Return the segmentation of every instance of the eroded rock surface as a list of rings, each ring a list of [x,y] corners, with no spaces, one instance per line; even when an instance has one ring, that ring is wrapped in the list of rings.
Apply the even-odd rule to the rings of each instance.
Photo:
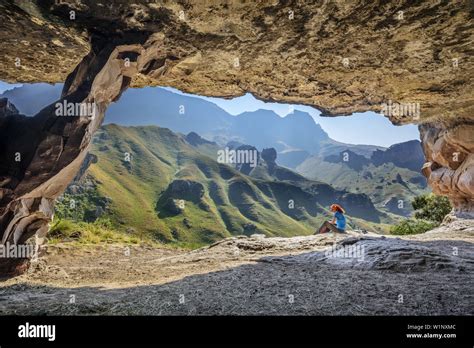
[[[471,278],[474,270],[474,227],[471,220],[458,220],[426,234],[400,238],[383,238],[369,233],[329,234],[288,238],[265,238],[261,235],[229,238],[208,247],[189,252],[173,249],[164,249],[141,246],[129,246],[129,254],[124,253],[125,245],[79,246],[64,244],[47,247],[44,257],[34,264],[25,275],[0,283],[0,314],[98,315],[358,315],[474,315],[472,304],[473,291]],[[75,294],[76,303],[70,304],[70,294]]]
[[[1,68],[2,78],[9,81],[38,82],[62,82],[88,51],[87,39],[92,34],[112,39],[132,31],[138,40],[148,38],[145,48],[155,45],[158,37],[163,40],[168,54],[154,57],[144,72],[133,77],[131,86],[166,85],[196,94],[229,97],[251,92],[259,99],[315,105],[328,114],[336,115],[368,110],[380,111],[383,103],[419,103],[421,120],[446,119],[458,120],[472,119],[474,112],[473,91],[472,30],[472,6],[467,2],[415,2],[407,0],[397,2],[367,1],[360,2],[336,1],[299,2],[293,1],[234,2],[230,1],[159,1],[137,0],[133,4],[122,0],[109,1],[81,0],[56,2],[24,0],[1,5],[2,20],[1,60],[6,63]],[[390,118],[395,122],[413,122],[411,117],[393,114]],[[20,69],[15,66],[15,57],[23,58]]]
[[[93,43],[93,49],[82,61],[68,78],[59,101],[43,109],[34,118],[16,114],[5,115],[0,118],[1,149],[0,154],[0,228],[1,245],[20,245],[36,234],[36,243],[42,243],[53,215],[54,200],[62,193],[77,174],[85,158],[92,136],[102,122],[107,105],[120,96],[130,81],[129,75],[135,72],[134,68],[121,64],[123,54],[133,54],[134,46],[103,43],[99,40]],[[24,269],[14,264],[24,260],[4,258],[0,261],[0,273],[15,274]],[[69,105],[92,105],[93,113],[82,115],[65,113]],[[119,42],[127,42],[127,37],[122,37]],[[57,107],[64,104],[65,108],[61,109]]]
[[[474,121],[471,123],[461,123],[451,127],[429,124],[420,126],[421,136],[425,155],[427,161],[423,167],[423,174],[427,177],[429,185],[432,187],[434,192],[440,194],[448,196],[451,200],[458,216],[470,217],[474,218]]]

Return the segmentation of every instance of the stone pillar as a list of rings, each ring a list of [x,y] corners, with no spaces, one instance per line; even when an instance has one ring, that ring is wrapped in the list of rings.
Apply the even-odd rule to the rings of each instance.
[[[142,47],[138,45],[116,45],[98,41],[93,44],[93,49],[67,78],[60,100],[45,108],[33,117],[3,113],[0,118],[0,244],[4,249],[22,245],[34,235],[36,244],[41,244],[47,232],[54,213],[53,207],[55,199],[64,191],[79,169],[83,161],[93,134],[102,122],[106,108],[110,102],[118,99],[123,90],[127,88],[136,70],[136,60]],[[0,262],[0,277],[18,274],[27,268],[28,258],[9,258],[1,257]],[[60,105],[65,106],[61,111]]]
[[[425,175],[434,193],[448,196],[454,208],[455,215],[459,217],[470,218],[474,218],[474,122],[465,121],[452,125],[439,124],[433,123],[423,124],[419,126],[420,134],[426,161],[422,169],[423,174]]]

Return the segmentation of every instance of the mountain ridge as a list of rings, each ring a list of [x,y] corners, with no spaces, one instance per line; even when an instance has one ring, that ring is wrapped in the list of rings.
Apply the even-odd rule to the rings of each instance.
[[[98,161],[90,161],[85,186],[92,187],[91,196],[101,204],[102,213],[95,218],[110,218],[119,230],[133,230],[139,235],[150,235],[157,240],[189,247],[202,246],[233,235],[261,233],[270,236],[310,235],[330,215],[327,209],[329,204],[336,201],[347,207],[349,223],[360,228],[384,231],[384,224],[393,221],[393,217],[377,210],[366,195],[337,190],[325,183],[310,180],[286,168],[278,166],[274,161],[275,150],[265,150],[263,159],[259,153],[260,163],[246,175],[238,169],[244,168],[216,162],[216,154],[213,159],[200,151],[201,144],[195,147],[186,141],[186,137],[175,133],[168,129],[155,126],[142,126],[126,127],[110,123],[101,128],[94,139],[90,152],[96,157]],[[87,202],[87,193],[82,201],[72,191],[65,194],[60,203],[63,217],[74,217],[64,208],[71,199],[77,199],[79,205],[96,207]],[[76,182],[71,186],[84,186],[84,183]],[[216,152],[217,145],[207,150]]]
[[[330,138],[308,113],[297,110],[283,117],[270,110],[261,109],[232,115],[213,103],[197,97],[184,95],[161,88],[156,89],[147,88],[140,90],[128,90],[119,103],[111,104],[105,124],[116,123],[134,125],[142,123],[147,125],[152,124],[185,134],[195,133],[207,142],[199,145],[199,149],[204,154],[213,156],[213,142],[221,146],[231,143],[248,144],[262,150],[270,147],[276,149],[278,154],[276,161],[279,165],[289,168],[313,180],[323,181],[355,193],[365,190],[380,209],[385,209],[387,202],[403,200],[406,208],[402,210],[386,209],[390,212],[406,216],[411,213],[410,202],[416,193],[423,193],[422,189],[426,188],[426,181],[419,173],[424,157],[420,146],[412,147],[419,141],[415,140],[392,145],[389,149],[371,145],[356,145],[341,143]],[[11,96],[15,96],[11,102],[20,102],[20,111],[25,110],[21,106],[34,98],[36,107],[40,107],[40,100],[47,104],[55,99],[54,92],[59,94],[60,85],[49,85],[43,84],[38,87],[41,93],[35,98],[36,87],[27,85],[5,92]],[[360,158],[360,168],[366,163],[365,157],[378,168],[379,175],[375,182],[370,182],[371,170],[364,173],[348,171],[343,162],[339,167],[337,158],[344,152],[353,153],[352,158]],[[398,187],[396,182],[392,182],[396,177],[391,178],[380,170],[383,163],[395,163],[390,169],[403,175],[406,185]],[[365,181],[359,189],[353,185],[361,180]],[[407,168],[412,172],[403,172]],[[417,150],[410,153],[410,148]],[[353,161],[345,164],[355,164]]]
[[[260,149],[270,146],[275,148],[280,152],[290,149],[306,151],[311,154],[324,150],[318,145],[322,142],[329,142],[324,147],[325,151],[335,151],[331,149],[339,144],[364,153],[384,148],[383,147],[368,145],[354,145],[341,143],[331,139],[309,113],[297,110],[282,117],[271,110],[263,109],[232,115],[212,102],[197,97],[180,94],[163,88],[144,88],[142,89],[129,89],[122,97],[118,103],[112,103],[107,111],[104,124],[115,123],[127,126],[156,125],[186,134],[193,131],[209,140],[217,142],[222,145],[232,140],[238,141],[256,146]],[[19,107],[20,113],[30,115],[57,100],[61,94],[62,85],[34,84],[36,85],[24,85],[5,92],[1,96],[8,97],[11,102]],[[261,124],[261,117],[271,120],[271,124]],[[262,137],[262,133],[267,136]]]

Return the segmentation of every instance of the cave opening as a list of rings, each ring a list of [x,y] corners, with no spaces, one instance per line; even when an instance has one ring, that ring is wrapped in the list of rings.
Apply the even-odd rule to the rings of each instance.
[[[275,236],[277,231],[265,227],[265,221],[277,221],[285,236],[304,228],[301,221],[314,218],[313,225],[331,200],[337,197],[354,215],[354,225],[361,226],[356,217],[377,224],[387,224],[394,213],[410,205],[398,197],[401,191],[417,194],[415,187],[427,184],[419,174],[407,177],[406,172],[394,174],[393,166],[415,173],[422,163],[422,172],[433,192],[449,197],[456,216],[473,217],[474,176],[472,104],[464,71],[470,68],[469,60],[458,60],[446,47],[459,49],[458,54],[468,56],[463,43],[455,34],[467,29],[460,25],[466,14],[462,9],[451,9],[454,15],[441,21],[456,28],[448,35],[431,21],[427,44],[418,41],[426,29],[411,22],[395,22],[377,17],[372,22],[354,23],[338,6],[323,9],[329,13],[335,11],[358,28],[349,35],[335,22],[338,35],[326,35],[320,15],[285,18],[288,28],[281,37],[271,30],[271,22],[287,10],[283,3],[259,9],[268,14],[265,20],[243,15],[249,10],[241,5],[223,13],[227,20],[215,24],[209,11],[204,17],[201,6],[185,8],[196,16],[176,16],[176,9],[142,3],[132,7],[104,8],[92,2],[71,10],[78,16],[67,17],[70,4],[32,1],[29,7],[22,3],[3,5],[10,20],[1,22],[9,38],[3,42],[16,49],[5,60],[4,79],[13,82],[64,81],[59,99],[38,111],[34,117],[22,116],[15,107],[4,101],[2,105],[0,168],[1,181],[0,220],[2,243],[20,244],[34,236],[41,242],[48,231],[54,210],[54,203],[83,172],[84,163],[94,170],[98,182],[109,182],[134,173],[127,185],[136,186],[139,197],[154,204],[136,209],[129,190],[118,185],[107,190],[108,195],[93,195],[104,211],[113,195],[124,197],[123,209],[129,216],[112,222],[146,221],[145,228],[161,231],[161,240],[185,240],[190,244],[209,243],[231,231],[248,235],[259,231]],[[105,115],[126,99],[128,87],[169,86],[194,94],[229,98],[249,93],[259,100],[289,103],[294,109],[282,115],[264,108],[261,117],[251,117],[254,111],[244,110],[237,117],[216,106],[195,122],[196,129],[178,129],[193,124],[189,106],[184,103],[174,108],[169,124],[163,123],[171,132],[146,130],[143,125],[127,131],[107,120],[101,129]],[[395,132],[374,124],[387,119],[380,117],[358,121],[358,115],[345,119],[351,126],[342,126],[340,117],[334,120],[335,126],[319,125],[327,121],[303,110],[298,104],[314,106],[326,116],[342,116],[364,111],[383,112],[394,125],[418,124],[421,143],[397,146],[391,139]],[[262,165],[253,167],[245,163],[235,163],[230,169],[215,159],[215,146],[233,146],[240,151],[259,151]],[[188,216],[179,220],[180,228],[167,228],[158,221],[175,218],[188,209],[204,222],[200,240],[190,238],[188,232],[197,226]],[[21,37],[29,36],[42,44],[45,34],[59,37],[35,48],[23,39],[24,53],[17,49],[17,28],[11,23],[21,23]],[[93,105],[93,114],[86,117],[70,117],[68,106]],[[151,177],[171,177],[178,175],[174,181],[156,187],[141,186]],[[130,121],[136,110],[145,110],[151,103],[143,102],[121,117]],[[370,45],[362,47],[354,33],[370,36]],[[212,152],[213,163],[193,155],[199,152]],[[367,148],[358,144],[377,135],[379,139]],[[155,225],[142,217],[145,211],[157,218]],[[314,13],[313,5],[301,4],[303,13]],[[318,203],[298,206],[297,202],[312,202],[315,196],[324,198]],[[57,116],[57,105],[66,105],[66,115]],[[34,60],[27,60],[37,49],[44,55]],[[214,230],[215,220],[223,227],[221,232]],[[170,151],[182,145],[180,151],[170,156]],[[87,219],[98,214],[87,209]],[[257,125],[263,120],[277,126]],[[94,13],[103,13],[102,20],[96,20]],[[142,157],[148,159],[142,163],[133,162]],[[245,106],[245,98],[234,102]],[[429,16],[430,11],[421,11],[422,16]],[[375,192],[367,193],[368,183]],[[176,91],[161,89],[184,97]],[[118,150],[113,154],[106,152],[112,148]],[[279,214],[268,214],[274,208]],[[88,153],[95,146],[96,154]],[[163,146],[151,146],[161,141]],[[208,217],[216,213],[217,220]]]
[[[167,87],[149,87],[138,89],[130,88],[106,110],[103,126],[96,132],[75,176],[65,188],[65,193],[57,191],[56,218],[89,223],[105,221],[115,228],[138,235],[152,236],[160,241],[181,243],[186,246],[193,245],[189,237],[178,228],[168,228],[169,233],[156,233],[164,228],[160,221],[175,216],[162,210],[180,212],[188,201],[193,205],[201,199],[191,190],[175,204],[161,201],[160,195],[187,180],[196,185],[195,190],[203,189],[210,202],[211,209],[219,211],[219,204],[225,204],[218,193],[219,187],[214,183],[207,186],[201,177],[189,174],[191,166],[209,180],[214,173],[195,157],[192,165],[179,163],[179,151],[162,151],[156,147],[166,148],[166,141],[175,142],[180,137],[199,154],[207,156],[215,162],[229,165],[234,169],[257,180],[272,180],[276,182],[298,182],[301,187],[320,182],[326,184],[328,188],[319,187],[314,193],[325,197],[316,207],[304,206],[298,208],[299,203],[295,193],[284,195],[279,187],[272,195],[281,194],[274,203],[268,203],[265,189],[257,186],[234,189],[234,196],[246,192],[255,199],[261,194],[263,207],[279,208],[284,216],[297,221],[309,216],[313,224],[320,221],[328,202],[339,199],[351,209],[353,228],[371,229],[383,233],[388,233],[388,226],[411,214],[413,210],[411,203],[415,196],[430,192],[425,179],[420,172],[424,160],[417,127],[412,125],[395,126],[387,118],[373,112],[355,114],[348,117],[323,117],[317,109],[305,105],[263,102],[249,94],[232,99],[215,98],[189,94]],[[14,86],[2,83],[5,90],[1,97],[5,97],[23,114],[33,116],[49,105],[55,105],[55,114],[64,84],[29,84]],[[197,245],[203,245],[234,233],[256,233],[279,234],[273,229],[258,228],[257,217],[239,207],[237,212],[245,217],[241,230],[232,225],[221,212],[215,218],[225,232],[203,229]],[[246,157],[251,161],[220,160],[219,151],[236,151],[254,151],[259,155]],[[162,165],[173,169],[173,180],[167,182],[156,177],[170,175]],[[147,184],[127,188],[123,177]],[[185,229],[192,231],[193,219],[186,216]],[[255,157],[261,158],[265,169],[256,168]],[[229,194],[231,205],[238,206],[238,199]],[[229,180],[233,178],[233,174],[223,174],[222,179]],[[67,102],[64,98],[60,106],[66,111]],[[152,195],[142,194],[151,187]],[[163,134],[165,128],[170,130],[172,134]],[[323,190],[336,190],[329,195]],[[146,164],[152,169],[147,173]]]

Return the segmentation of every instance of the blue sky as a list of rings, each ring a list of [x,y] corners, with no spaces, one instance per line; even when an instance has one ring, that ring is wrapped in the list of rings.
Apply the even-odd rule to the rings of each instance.
[[[267,109],[272,110],[281,116],[284,116],[291,112],[291,108],[309,113],[314,119],[329,135],[333,139],[341,142],[353,144],[366,144],[377,145],[387,147],[393,144],[415,139],[419,139],[419,135],[418,126],[412,125],[394,126],[388,119],[381,115],[373,112],[356,113],[350,116],[332,117],[320,117],[320,111],[312,107],[301,105],[295,105],[276,103],[268,103],[258,100],[250,94],[228,100],[219,98],[206,97],[198,96],[216,104],[231,114],[236,115],[245,111],[254,111],[260,109]],[[165,87],[169,90],[178,93],[189,95],[173,88]]]
[[[266,103],[255,98],[250,93],[246,95],[229,100],[218,98],[214,98],[191,95],[213,102],[231,114],[235,115],[247,111],[254,111],[260,109],[267,109],[272,110],[281,116],[286,116],[292,109],[308,112],[314,119],[329,135],[333,139],[341,142],[353,144],[367,144],[383,146],[387,147],[393,144],[419,138],[419,134],[417,126],[412,125],[396,126],[392,125],[388,119],[380,115],[373,112],[357,113],[350,116],[338,117],[321,117],[318,110],[309,106],[274,103]],[[21,85],[22,84],[10,84],[0,81],[0,93]],[[176,93],[185,94],[178,90],[167,87],[165,88]]]
[[[2,81],[0,81],[0,94],[7,90],[12,89],[12,88],[21,86],[23,84],[9,84]]]

